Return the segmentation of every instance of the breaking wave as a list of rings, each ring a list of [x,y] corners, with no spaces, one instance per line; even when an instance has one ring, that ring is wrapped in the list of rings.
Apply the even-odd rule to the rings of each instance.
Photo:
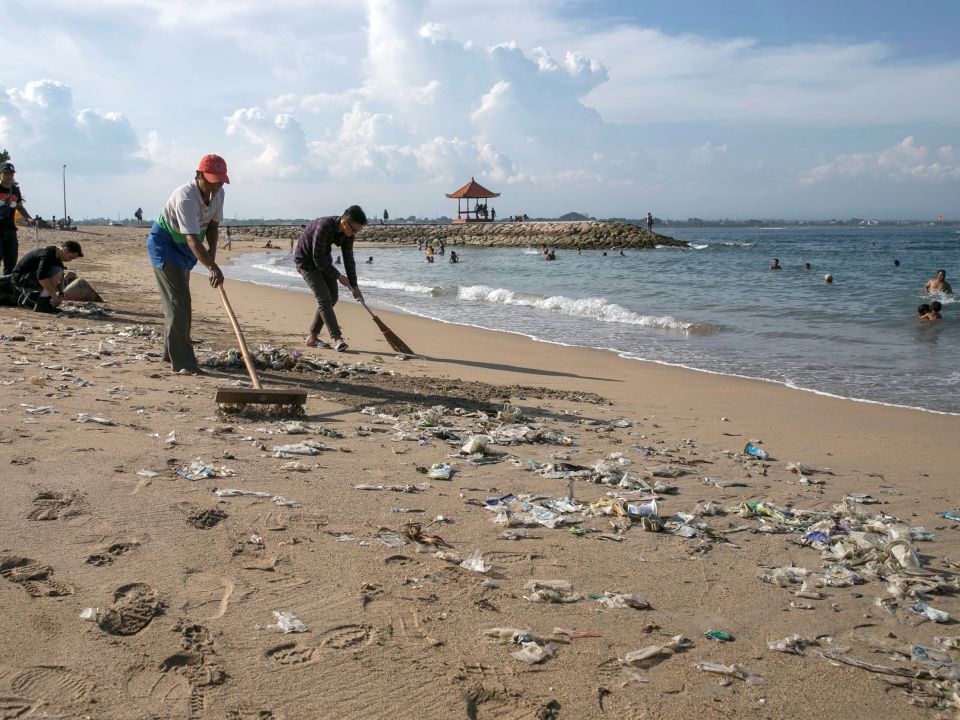
[[[458,298],[462,300],[495,304],[529,307],[541,310],[556,312],[569,316],[587,318],[603,322],[618,323],[689,333],[705,334],[714,330],[709,324],[685,322],[669,316],[642,315],[602,298],[591,298],[575,299],[562,296],[543,297],[531,294],[518,293],[502,288],[493,288],[483,285],[461,287],[458,292]]]

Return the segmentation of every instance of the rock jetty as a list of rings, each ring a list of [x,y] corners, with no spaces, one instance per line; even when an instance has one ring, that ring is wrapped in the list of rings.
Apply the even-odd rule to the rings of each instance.
[[[572,222],[511,222],[456,224],[370,224],[358,239],[364,244],[382,243],[394,245],[404,245],[431,242],[435,245],[442,240],[449,246],[509,247],[544,246],[560,249],[568,248],[598,249],[623,248],[644,249],[662,245],[686,247],[688,243],[626,223],[611,221],[576,221]],[[280,226],[241,226],[233,228],[234,236],[252,236],[289,241],[300,237],[302,225]]]

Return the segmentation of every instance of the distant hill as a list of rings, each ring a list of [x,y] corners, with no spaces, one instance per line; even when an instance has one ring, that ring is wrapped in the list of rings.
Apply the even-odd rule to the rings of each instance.
[[[563,221],[587,221],[591,219],[590,217],[580,213],[574,212],[570,212],[559,217],[558,220]]]

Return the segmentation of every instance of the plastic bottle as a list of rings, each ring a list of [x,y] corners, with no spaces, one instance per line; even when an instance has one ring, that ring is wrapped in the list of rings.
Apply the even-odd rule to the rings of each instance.
[[[744,449],[745,453],[761,460],[767,460],[769,457],[769,453],[750,442],[748,442]]]

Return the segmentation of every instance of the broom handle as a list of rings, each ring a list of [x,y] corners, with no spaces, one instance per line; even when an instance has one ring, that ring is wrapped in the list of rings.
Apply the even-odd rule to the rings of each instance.
[[[243,335],[236,317],[222,285],[218,287],[221,300],[229,318],[239,344],[240,350],[254,389],[261,389],[261,385],[254,365],[251,358]]]
[[[371,316],[371,317],[376,318],[377,316],[370,309],[366,304],[365,302],[361,300],[360,303],[363,307]]]

